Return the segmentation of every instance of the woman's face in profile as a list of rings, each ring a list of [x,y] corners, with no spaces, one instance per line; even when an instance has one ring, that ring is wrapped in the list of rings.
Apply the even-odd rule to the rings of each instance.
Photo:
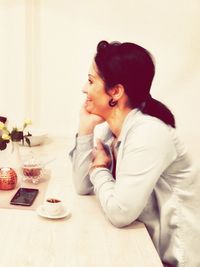
[[[88,82],[84,85],[83,92],[87,95],[85,103],[85,107],[88,112],[94,114],[98,115],[105,118],[106,112],[109,108],[109,107],[108,103],[110,98],[108,94],[106,93],[105,88],[105,84],[102,78],[99,76],[97,67],[94,61],[89,70],[88,78]]]

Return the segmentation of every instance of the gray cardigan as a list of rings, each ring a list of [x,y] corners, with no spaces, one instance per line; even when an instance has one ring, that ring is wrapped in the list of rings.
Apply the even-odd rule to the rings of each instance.
[[[160,120],[150,116],[142,114],[139,110],[134,109],[127,116],[123,124],[122,130],[116,146],[117,155],[116,174],[116,180],[112,175],[112,164],[110,170],[103,168],[95,168],[89,177],[88,170],[92,157],[91,153],[94,145],[94,135],[81,136],[76,138],[76,145],[70,154],[73,166],[73,178],[76,190],[80,194],[88,194],[94,191],[98,197],[104,213],[111,223],[117,227],[123,227],[130,224],[136,219],[142,221],[146,226],[157,250],[165,266],[182,267],[200,267],[200,256],[199,252],[200,242],[200,185],[200,179],[197,179],[196,171],[193,168],[184,146],[177,137],[176,130],[166,125]],[[105,124],[105,128],[101,130],[102,134],[100,137],[109,151],[113,138],[112,134]]]

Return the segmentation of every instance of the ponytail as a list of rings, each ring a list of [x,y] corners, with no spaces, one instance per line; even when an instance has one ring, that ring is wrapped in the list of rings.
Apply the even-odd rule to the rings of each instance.
[[[176,128],[175,123],[175,119],[173,114],[172,113],[164,104],[157,100],[151,97],[151,95],[149,95],[145,102],[143,108],[140,110],[145,114],[149,114],[147,115],[153,116],[159,119],[164,122],[164,123],[173,127],[174,128]]]

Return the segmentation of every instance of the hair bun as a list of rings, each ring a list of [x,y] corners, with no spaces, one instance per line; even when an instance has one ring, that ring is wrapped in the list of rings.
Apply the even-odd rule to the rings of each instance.
[[[117,41],[114,41],[110,43],[113,47],[116,47],[121,45],[121,42]]]
[[[97,52],[99,52],[109,47],[112,48],[117,47],[121,45],[121,43],[117,41],[114,41],[110,43],[106,42],[108,41],[103,40],[99,42],[97,46]]]
[[[109,44],[107,41],[103,40],[99,42],[97,46],[97,52],[101,51],[101,50],[106,48],[110,45]]]

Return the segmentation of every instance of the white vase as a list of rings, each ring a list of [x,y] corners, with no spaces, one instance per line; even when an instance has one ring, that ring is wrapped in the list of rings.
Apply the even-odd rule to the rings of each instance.
[[[0,167],[7,167],[12,168],[18,173],[19,173],[21,166],[21,160],[19,148],[19,143],[17,142],[11,142],[7,144],[7,148],[4,150],[0,151]]]

